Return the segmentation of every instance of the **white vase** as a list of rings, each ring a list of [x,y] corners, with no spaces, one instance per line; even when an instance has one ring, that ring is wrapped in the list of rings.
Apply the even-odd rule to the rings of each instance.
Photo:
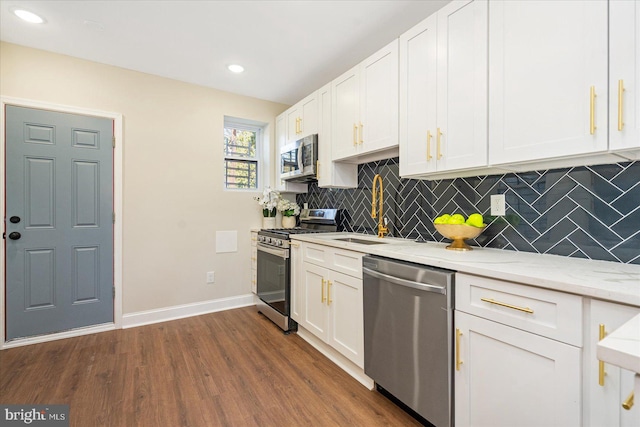
[[[282,227],[285,228],[294,228],[296,225],[296,217],[294,216],[283,216],[282,219]]]
[[[275,217],[263,217],[262,226],[263,229],[275,229],[276,219]]]

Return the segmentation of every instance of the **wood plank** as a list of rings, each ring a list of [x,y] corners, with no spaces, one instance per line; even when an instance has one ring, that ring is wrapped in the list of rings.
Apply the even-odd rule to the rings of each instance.
[[[253,307],[248,307],[130,329],[113,331],[0,351],[0,401],[5,404],[70,404],[71,426],[298,426],[303,425],[326,426],[346,425],[363,426],[416,426],[420,424],[380,394],[368,390],[295,334],[285,335]]]

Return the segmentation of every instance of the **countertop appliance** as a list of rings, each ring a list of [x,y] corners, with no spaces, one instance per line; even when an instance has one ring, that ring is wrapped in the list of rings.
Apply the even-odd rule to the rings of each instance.
[[[453,300],[454,272],[411,263],[374,256],[364,256],[363,261],[364,322],[364,372],[375,381],[378,389],[393,396],[436,427],[453,426],[453,369]]]
[[[256,305],[259,311],[274,322],[287,333],[297,329],[297,323],[290,318],[291,275],[290,254],[290,236],[294,234],[330,232],[338,232],[339,216],[339,211],[335,209],[302,209],[300,217],[300,227],[288,229],[263,229],[258,232],[257,255],[257,292],[259,300]]]
[[[280,151],[280,178],[284,180],[298,182],[306,182],[316,180],[318,156],[318,134],[313,134],[300,139],[293,143],[283,146]]]

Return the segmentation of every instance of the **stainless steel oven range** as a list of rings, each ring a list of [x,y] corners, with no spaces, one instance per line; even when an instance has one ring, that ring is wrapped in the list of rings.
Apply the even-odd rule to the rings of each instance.
[[[333,232],[338,231],[338,209],[303,209],[300,216],[300,226],[292,229],[263,229],[258,232],[257,255],[257,292],[259,299],[257,304],[258,311],[262,313],[287,333],[293,330],[297,330],[297,323],[290,318],[291,274],[290,249],[290,235],[307,233]]]

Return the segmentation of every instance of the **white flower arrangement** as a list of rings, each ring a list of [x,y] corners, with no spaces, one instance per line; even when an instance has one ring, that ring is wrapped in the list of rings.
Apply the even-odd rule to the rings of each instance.
[[[279,205],[279,201],[282,200],[279,192],[271,189],[270,187],[264,187],[263,194],[262,198],[258,197],[254,197],[254,198],[262,208],[264,217],[276,217],[276,209]]]
[[[286,199],[280,198],[277,205],[277,210],[282,212],[283,216],[296,216],[300,214],[300,207],[294,202],[290,201]]]

